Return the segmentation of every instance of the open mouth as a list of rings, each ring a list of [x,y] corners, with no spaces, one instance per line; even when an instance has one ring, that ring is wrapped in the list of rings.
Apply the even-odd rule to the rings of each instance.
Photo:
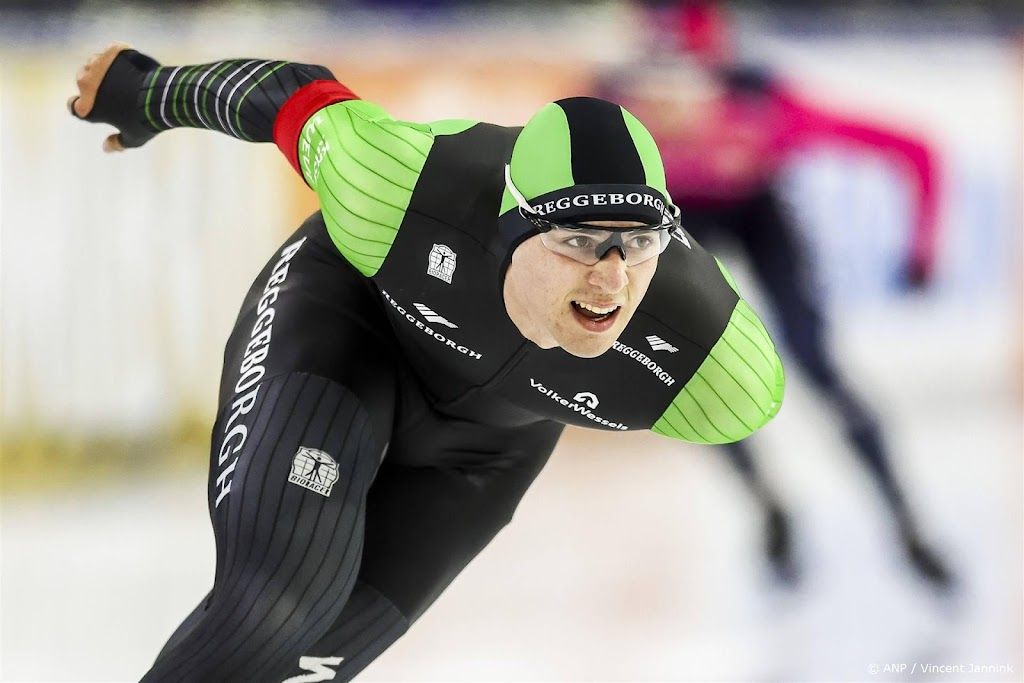
[[[609,306],[599,306],[572,300],[571,305],[576,320],[586,329],[596,332],[602,332],[611,327],[621,308],[617,305]]]

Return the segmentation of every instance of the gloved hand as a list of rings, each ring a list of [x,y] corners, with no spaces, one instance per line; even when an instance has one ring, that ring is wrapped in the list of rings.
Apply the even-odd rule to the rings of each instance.
[[[127,148],[141,146],[159,131],[153,123],[147,121],[139,101],[147,79],[159,65],[155,60],[134,50],[128,44],[116,42],[106,47],[103,51],[93,54],[76,75],[78,94],[70,97],[67,104],[71,115],[90,122],[106,123],[117,127],[119,132],[110,135],[104,140],[102,148],[106,152],[122,151]]]

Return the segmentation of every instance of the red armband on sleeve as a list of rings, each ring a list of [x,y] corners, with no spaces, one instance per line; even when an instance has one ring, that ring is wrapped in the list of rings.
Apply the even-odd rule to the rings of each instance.
[[[344,85],[336,81],[316,80],[303,86],[290,96],[278,112],[273,125],[273,137],[276,144],[297,172],[302,173],[298,158],[298,143],[301,132],[308,119],[319,110],[333,103],[350,100],[361,99]]]

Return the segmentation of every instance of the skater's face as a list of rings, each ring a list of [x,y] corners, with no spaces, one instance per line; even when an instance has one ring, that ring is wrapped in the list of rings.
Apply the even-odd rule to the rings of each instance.
[[[618,249],[611,249],[597,264],[587,265],[553,252],[543,245],[539,236],[534,236],[521,243],[513,253],[504,281],[504,298],[508,315],[525,337],[542,348],[560,347],[574,356],[586,358],[596,357],[608,351],[621,334],[645,295],[658,263],[658,257],[627,267]],[[643,224],[629,221],[596,221],[589,224],[599,227],[614,228],[637,227]]]

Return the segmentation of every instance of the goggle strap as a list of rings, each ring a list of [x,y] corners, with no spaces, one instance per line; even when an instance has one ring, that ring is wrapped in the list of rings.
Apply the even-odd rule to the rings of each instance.
[[[514,184],[511,177],[511,173],[510,164],[505,164],[504,174],[506,186],[517,202],[521,210],[525,210],[531,214],[535,214],[536,212],[530,205],[526,199]]]

